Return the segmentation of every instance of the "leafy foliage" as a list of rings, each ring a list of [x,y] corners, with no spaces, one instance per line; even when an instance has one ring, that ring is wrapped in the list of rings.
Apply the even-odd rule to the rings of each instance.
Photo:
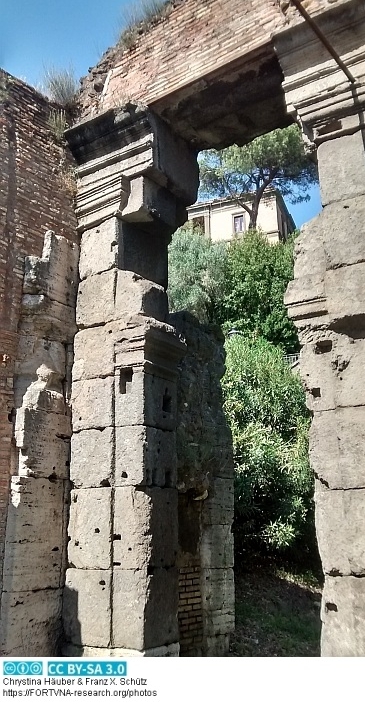
[[[288,353],[295,352],[300,348],[295,328],[289,319],[283,302],[283,298],[286,287],[293,275],[293,242],[270,245],[262,233],[251,231],[243,238],[228,245],[221,243],[213,243],[199,231],[184,225],[173,237],[169,250],[169,301],[171,310],[186,309],[193,313],[203,322],[217,323],[223,326],[226,332],[233,328],[242,332],[260,335],[273,343],[280,345]]]
[[[250,228],[256,228],[259,203],[264,192],[269,186],[278,190],[293,203],[309,200],[307,193],[310,186],[318,179],[316,166],[307,152],[299,129],[297,125],[292,125],[287,128],[275,130],[254,140],[244,147],[232,146],[220,151],[208,150],[201,153],[200,160],[201,198],[216,198],[231,197],[250,215]],[[251,203],[247,202],[247,193],[251,194]]]
[[[284,293],[289,282],[293,277],[293,253],[294,237],[288,243],[269,244],[264,234],[256,231],[249,231],[245,237],[232,243],[227,251],[227,262],[224,294],[217,305],[217,322],[224,325],[225,330],[237,329],[243,332],[262,336],[271,342],[282,347],[288,353],[299,351],[299,343],[295,327],[288,317],[284,303]]]
[[[299,379],[292,373],[279,349],[261,338],[255,340],[236,335],[226,341],[227,369],[223,382],[225,410],[233,435],[235,467],[235,538],[238,551],[252,547],[275,551],[285,551],[301,545],[301,549],[313,550],[314,536],[313,501],[313,480],[309,465],[307,448],[309,419],[302,387]]]
[[[195,230],[186,225],[178,230],[173,237],[169,250],[169,287],[168,291],[170,311],[187,310],[196,315],[201,322],[212,322],[215,318],[215,310],[217,301],[223,293],[225,284],[226,256],[226,247],[223,243],[215,244],[205,237],[199,230]]]

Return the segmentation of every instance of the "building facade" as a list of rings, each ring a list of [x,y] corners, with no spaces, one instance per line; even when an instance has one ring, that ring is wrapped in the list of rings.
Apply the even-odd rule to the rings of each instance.
[[[247,231],[249,224],[249,213],[231,197],[203,202],[199,202],[188,208],[188,220],[202,229],[205,235],[213,241],[229,241]],[[280,193],[273,189],[269,189],[262,197],[259,208],[257,226],[266,233],[269,242],[274,243],[286,240],[288,235],[295,230],[295,224]],[[248,193],[247,202],[249,204],[250,195]]]

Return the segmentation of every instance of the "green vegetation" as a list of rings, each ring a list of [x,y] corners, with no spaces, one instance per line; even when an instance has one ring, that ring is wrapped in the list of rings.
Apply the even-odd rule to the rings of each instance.
[[[169,249],[169,303],[171,311],[187,310],[195,315],[202,323],[216,322],[216,313],[217,303],[224,292],[225,288],[226,260],[226,246],[222,243],[214,244],[198,230],[194,230],[187,225],[178,230],[173,237]]]
[[[313,478],[308,459],[308,440],[309,414],[305,404],[305,396],[299,377],[291,372],[283,354],[295,352],[299,347],[295,329],[288,317],[283,303],[284,291],[293,274],[293,242],[270,245],[263,234],[253,231],[229,245],[213,243],[197,231],[185,226],[173,237],[169,254],[170,276],[169,297],[172,310],[186,309],[198,316],[201,321],[221,324],[226,332],[236,331],[226,339],[226,373],[222,381],[225,413],[232,431],[235,468],[235,519],[234,528],[237,563],[247,552],[258,551],[267,555],[289,555],[299,564],[317,567],[318,558],[314,529]]]
[[[244,572],[236,575],[236,627],[231,644],[231,656],[271,657],[296,657],[301,656],[314,657],[320,655],[320,584],[314,575],[304,577],[291,571],[278,569],[275,564],[266,561],[265,564],[252,562],[247,565]]]
[[[145,33],[154,23],[157,20],[165,14],[170,4],[170,0],[139,0],[139,2],[134,2],[124,9],[124,13],[122,19],[124,29],[121,33],[119,39],[119,45],[126,49],[131,48],[135,43],[139,35]]]
[[[270,245],[262,233],[254,231],[228,246],[223,243],[213,243],[199,232],[186,225],[174,234],[169,250],[169,297],[170,309],[174,311],[184,309],[193,313],[203,322],[219,323],[227,333],[233,328],[247,334],[259,335],[282,348],[288,354],[298,351],[299,344],[295,327],[287,315],[283,300],[285,290],[293,275],[293,238],[290,242]]]
[[[48,119],[48,125],[50,130],[52,134],[58,141],[62,141],[64,132],[68,126],[67,118],[66,113],[64,109],[55,110],[53,109],[50,113]]]
[[[54,67],[50,67],[45,70],[44,82],[46,91],[50,99],[66,109],[71,109],[75,106],[77,94],[79,89],[79,85],[72,68],[64,69],[57,69]]]
[[[257,138],[244,147],[232,146],[220,151],[208,150],[200,154],[200,174],[201,182],[200,193],[203,198],[231,197],[250,215],[249,228],[256,229],[259,204],[266,189],[270,187],[277,189],[293,203],[308,200],[308,189],[318,178],[316,166],[306,148],[300,131],[297,125],[292,125],[287,128],[277,130]],[[251,193],[251,203],[247,202],[247,193]]]
[[[300,554],[302,561],[314,551],[313,479],[308,460],[308,437],[309,413],[306,408],[304,393],[298,376],[293,374],[284,359],[280,349],[261,338],[251,339],[236,334],[226,341],[226,373],[223,379],[224,408],[232,431],[235,468],[235,522],[234,529],[237,557],[248,550],[260,550],[266,552]]]

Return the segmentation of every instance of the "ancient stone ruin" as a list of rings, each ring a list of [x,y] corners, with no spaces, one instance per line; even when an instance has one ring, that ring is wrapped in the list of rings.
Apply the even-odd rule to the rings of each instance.
[[[365,317],[363,212],[364,200],[365,7],[361,0],[306,0],[305,8],[345,64],[347,74],[292,3],[279,1],[183,0],[171,3],[167,13],[131,46],[111,49],[83,83],[80,99],[82,119],[66,133],[68,149],[52,133],[49,117],[55,107],[27,85],[2,72],[1,76],[0,210],[1,338],[0,570],[1,590],[0,651],[2,655],[165,656],[226,655],[234,620],[232,517],[233,509],[233,471],[230,435],[222,411],[219,381],[224,371],[223,341],[218,330],[200,327],[192,316],[167,313],[167,246],[172,233],[186,219],[186,207],[195,201],[198,183],[197,150],[246,143],[258,135],[297,120],[317,150],[324,211],[303,229],[297,245],[295,276],[285,299],[303,342],[302,373],[313,418],[311,433],[311,461],[316,478],[317,532],[325,577],[322,611],[322,655],[363,655],[365,651],[364,508],[362,359],[364,354]],[[76,194],[72,174],[77,173]]]

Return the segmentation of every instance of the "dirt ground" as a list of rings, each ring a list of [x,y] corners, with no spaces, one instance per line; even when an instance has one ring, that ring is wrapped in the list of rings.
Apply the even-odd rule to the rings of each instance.
[[[272,657],[311,657],[320,655],[320,612],[321,586],[319,580],[311,573],[299,574],[280,567],[274,563],[252,562],[243,569],[236,571],[235,579],[236,585],[236,629],[231,641],[230,656]]]

